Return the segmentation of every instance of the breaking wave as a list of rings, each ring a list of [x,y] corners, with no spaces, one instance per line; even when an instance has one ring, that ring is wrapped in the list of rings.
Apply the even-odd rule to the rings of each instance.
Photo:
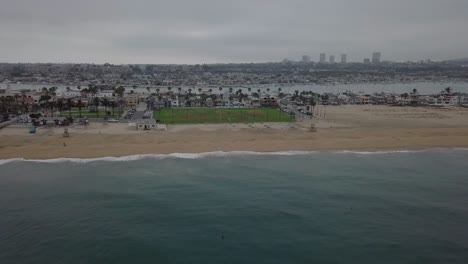
[[[434,149],[412,150],[372,150],[366,151],[362,150],[320,151],[289,151],[267,152],[243,151],[239,151],[225,152],[221,151],[200,153],[183,153],[161,154],[149,154],[133,155],[117,157],[80,158],[66,158],[44,159],[26,159],[22,158],[0,159],[0,165],[15,162],[26,162],[49,163],[60,163],[64,162],[81,163],[86,163],[102,161],[109,162],[120,162],[141,160],[148,159],[166,159],[170,158],[183,159],[200,159],[214,157],[252,156],[256,155],[265,156],[283,156],[306,155],[321,153],[350,154],[353,155],[378,155],[402,153],[418,153],[432,151],[452,151],[457,150],[464,151],[468,151],[468,148],[432,148]]]

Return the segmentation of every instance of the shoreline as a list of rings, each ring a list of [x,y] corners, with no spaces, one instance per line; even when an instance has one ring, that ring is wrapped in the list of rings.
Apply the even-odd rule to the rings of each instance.
[[[158,154],[224,152],[247,151],[263,153],[295,151],[323,151],[414,150],[440,148],[468,148],[468,108],[437,109],[404,107],[396,108],[381,106],[340,106],[328,108],[327,119],[288,123],[223,124],[217,125],[200,124],[196,125],[169,125],[166,131],[138,131],[129,129],[127,124],[92,124],[86,127],[78,126],[68,128],[70,135],[69,139],[62,137],[63,127],[39,128],[37,134],[29,134],[27,128],[9,127],[0,129],[0,160],[16,158],[33,159],[82,158],[122,157],[134,155],[154,155]],[[312,125],[316,128],[316,133],[311,130]]]
[[[468,128],[435,128],[413,129],[374,129],[370,131],[358,129],[335,128],[337,129],[322,129],[317,132],[297,131],[269,131],[259,130],[237,132],[227,131],[206,131],[202,133],[172,132],[167,132],[162,136],[155,133],[146,133],[138,135],[130,134],[125,135],[119,134],[74,134],[69,138],[64,138],[56,134],[49,134],[36,140],[26,136],[9,136],[9,141],[0,143],[0,159],[22,158],[27,159],[87,158],[120,157],[136,155],[167,155],[176,153],[185,154],[220,152],[250,152],[267,153],[296,151],[298,152],[359,151],[389,151],[418,150],[440,148],[461,148],[468,147]]]
[[[81,158],[61,157],[46,159],[9,158],[4,159],[0,159],[0,166],[6,164],[15,162],[56,163],[66,162],[79,163],[86,163],[102,161],[109,162],[119,162],[143,160],[147,160],[152,159],[157,160],[170,158],[179,159],[196,159],[213,158],[251,156],[293,156],[317,154],[343,154],[366,155],[379,155],[388,154],[411,153],[421,153],[435,151],[468,151],[468,147],[438,147],[434,148],[406,149],[371,149],[349,150],[298,151],[283,151],[267,152],[245,151],[221,151],[194,153],[176,153],[160,154],[156,153],[150,154],[138,154],[123,156],[108,156],[89,158]]]

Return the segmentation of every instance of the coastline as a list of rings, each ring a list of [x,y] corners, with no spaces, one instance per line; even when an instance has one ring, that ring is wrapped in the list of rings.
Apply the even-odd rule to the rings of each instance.
[[[199,125],[169,125],[167,131],[156,131],[142,132],[128,129],[126,124],[93,124],[87,127],[77,126],[69,129],[70,138],[62,138],[63,128],[40,128],[36,134],[28,134],[27,129],[10,127],[0,130],[0,160],[19,158],[41,160],[64,158],[77,158],[84,159],[108,157],[125,157],[135,155],[174,154],[196,154],[200,153],[245,151],[267,153],[295,151],[344,151],[419,150],[437,148],[461,148],[468,147],[468,109],[454,109],[450,110],[411,108],[398,108],[371,106],[360,107],[337,107],[329,109],[329,117],[325,120],[319,120],[290,123]],[[317,132],[310,131],[311,124],[317,128]]]
[[[419,153],[435,151],[468,151],[468,147],[456,147],[450,148],[440,147],[438,148],[403,149],[389,149],[347,150],[338,150],[308,151],[288,151],[266,152],[244,151],[230,151],[228,152],[222,151],[195,153],[188,153],[150,154],[139,154],[124,156],[109,156],[89,158],[73,158],[61,157],[46,159],[9,158],[5,159],[0,159],[0,166],[6,164],[15,162],[55,163],[67,162],[78,163],[86,163],[102,161],[111,162],[120,162],[142,160],[158,160],[171,158],[178,159],[197,159],[221,157],[237,157],[260,156],[294,156],[301,155],[324,154],[343,154],[366,155],[379,155],[386,154],[409,153]]]

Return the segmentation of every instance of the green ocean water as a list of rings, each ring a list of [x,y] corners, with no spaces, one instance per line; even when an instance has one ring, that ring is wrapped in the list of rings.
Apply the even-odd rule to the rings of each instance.
[[[175,156],[133,157],[126,161],[96,160],[59,160],[44,162],[22,161],[3,162],[0,166],[0,263],[282,263],[468,263],[468,150],[440,150],[414,152],[351,152],[257,155],[250,153]]]

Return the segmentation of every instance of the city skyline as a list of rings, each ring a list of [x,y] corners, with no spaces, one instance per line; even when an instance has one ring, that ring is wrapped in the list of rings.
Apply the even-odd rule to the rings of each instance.
[[[195,2],[138,0],[133,2],[103,0],[98,2],[86,0],[80,2],[48,0],[39,2],[26,0],[3,2],[0,14],[0,62],[96,63],[131,64],[181,64],[271,62],[280,61],[284,58],[299,58],[306,53],[316,62],[318,54],[325,51],[339,60],[341,54],[348,54],[347,62],[361,62],[365,58],[372,58],[372,52],[379,51],[386,55],[384,60],[396,61],[447,60],[468,57],[468,32],[464,25],[468,24],[468,1],[446,1],[442,6],[440,1],[432,0],[397,1],[369,0],[347,1],[343,0],[323,1],[287,1],[277,0],[269,2],[243,0],[228,4],[222,4],[213,0],[203,0]]]

